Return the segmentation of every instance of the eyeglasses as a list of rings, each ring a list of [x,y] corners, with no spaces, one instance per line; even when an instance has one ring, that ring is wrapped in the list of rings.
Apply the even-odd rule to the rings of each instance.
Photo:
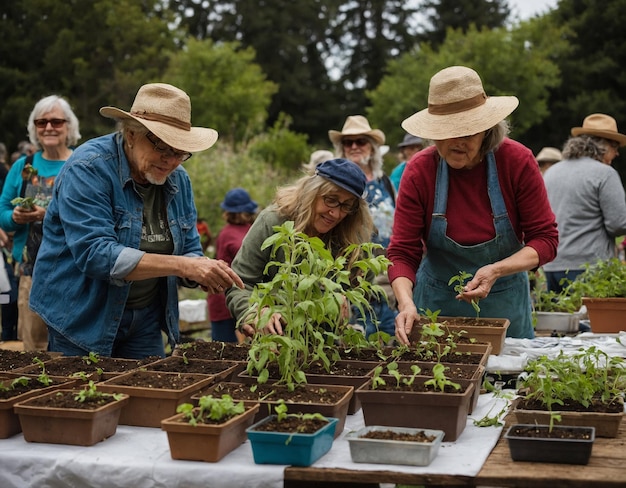
[[[618,151],[620,146],[620,145],[617,141],[609,140],[608,141],[609,146],[613,148],[614,150]]]
[[[35,120],[34,121],[34,125],[38,128],[46,128],[49,123],[54,129],[57,129],[63,126],[67,121],[68,120],[62,119],[37,119]]]
[[[361,147],[369,143],[368,139],[364,138],[359,138],[355,139],[342,139],[342,145],[345,147],[352,147],[353,144],[355,144],[359,147]]]
[[[359,208],[359,204],[358,200],[351,203],[338,201],[337,197],[326,195],[322,197],[325,205],[330,208],[339,208],[343,212],[348,214],[352,214],[356,212]]]
[[[192,155],[192,154],[188,152],[178,151],[172,148],[167,144],[150,132],[146,133],[146,137],[153,145],[153,149],[158,152],[163,154],[167,157],[172,157],[181,162],[187,161]]]

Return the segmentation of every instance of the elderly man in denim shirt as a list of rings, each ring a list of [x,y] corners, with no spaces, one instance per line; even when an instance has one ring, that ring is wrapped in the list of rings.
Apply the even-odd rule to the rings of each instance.
[[[44,222],[44,236],[34,271],[30,305],[47,323],[49,330],[49,349],[69,355],[85,355],[91,352],[114,357],[141,358],[155,355],[164,356],[163,330],[172,344],[179,340],[177,284],[201,285],[208,293],[219,293],[232,286],[243,287],[243,283],[225,262],[204,258],[196,226],[197,216],[189,176],[180,165],[193,153],[207,149],[217,141],[217,133],[212,129],[191,126],[191,105],[186,93],[171,85],[155,83],[141,86],[129,113],[113,107],[103,107],[100,114],[119,120],[122,131],[94,139],[77,148],[57,177],[52,198]]]

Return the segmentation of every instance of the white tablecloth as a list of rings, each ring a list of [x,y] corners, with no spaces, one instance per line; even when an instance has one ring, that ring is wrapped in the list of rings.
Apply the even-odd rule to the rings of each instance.
[[[33,486],[39,488],[97,487],[110,488],[122,487],[145,488],[228,488],[283,487],[283,466],[254,464],[249,440],[218,463],[171,460],[166,433],[160,429],[125,426],[121,425],[114,436],[93,446],[87,447],[30,443],[25,442],[22,434],[0,441],[0,488]],[[436,459],[427,467],[357,464],[351,462],[348,441],[344,439],[345,433],[364,425],[361,411],[347,417],[345,432],[334,441],[332,450],[315,463],[313,467],[364,470],[386,470],[404,472],[475,476],[500,437],[501,428],[492,427],[482,428],[475,427],[470,418],[465,430],[455,442],[444,442]],[[472,418],[480,419],[493,406],[491,415],[500,410],[504,400],[494,400],[491,395],[481,395]]]

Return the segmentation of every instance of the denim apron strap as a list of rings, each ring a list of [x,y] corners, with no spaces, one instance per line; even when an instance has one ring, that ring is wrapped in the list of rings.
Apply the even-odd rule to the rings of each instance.
[[[455,299],[456,293],[452,286],[448,286],[449,279],[462,271],[474,274],[483,265],[501,260],[513,254],[523,247],[513,230],[499,184],[496,164],[493,152],[489,152],[486,156],[488,189],[494,221],[495,237],[488,241],[476,245],[466,246],[457,243],[446,235],[447,228],[448,164],[442,157],[438,164],[431,228],[426,241],[426,253],[418,270],[416,285],[414,291],[414,301],[418,309],[440,310],[442,316],[475,316],[476,313],[471,304]],[[511,322],[507,336],[531,339],[534,335],[532,324],[529,284],[527,271],[497,279],[488,297],[479,302],[481,310],[480,316],[487,318],[508,318]]]

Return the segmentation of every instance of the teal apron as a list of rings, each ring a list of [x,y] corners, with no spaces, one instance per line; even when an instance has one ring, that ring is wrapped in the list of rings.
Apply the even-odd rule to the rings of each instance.
[[[523,247],[519,241],[511,225],[499,184],[495,159],[493,152],[488,152],[487,157],[488,192],[494,218],[495,237],[487,242],[471,246],[463,246],[446,236],[447,224],[446,214],[448,190],[448,165],[444,159],[440,159],[437,172],[434,207],[431,229],[426,242],[426,252],[417,273],[414,295],[414,300],[418,311],[429,309],[433,311],[441,310],[441,316],[458,316],[473,317],[477,315],[471,304],[455,299],[454,285],[448,286],[448,280],[463,270],[474,275],[479,268],[489,263],[494,263],[512,255]],[[511,323],[506,336],[521,338],[534,338],[531,316],[531,307],[528,275],[525,271],[512,275],[499,278],[494,284],[488,296],[480,301],[480,317],[489,318],[508,318]]]

